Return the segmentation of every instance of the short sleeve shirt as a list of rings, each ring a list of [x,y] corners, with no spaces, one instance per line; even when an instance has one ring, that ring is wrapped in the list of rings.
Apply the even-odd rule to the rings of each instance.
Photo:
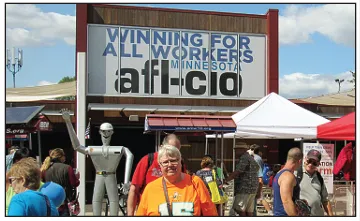
[[[162,174],[160,166],[157,161],[158,153],[156,153],[158,152],[154,153],[152,165],[151,164],[148,168],[148,155],[146,155],[141,159],[137,165],[132,178],[132,182],[131,183],[135,185],[138,185],[143,188],[149,183],[153,181],[162,176]]]
[[[166,187],[168,194],[173,216],[218,216],[217,211],[215,206],[212,202],[209,194],[203,181],[199,177],[186,174],[184,174],[185,176],[183,180],[177,184],[173,184],[166,182]],[[167,216],[169,215],[165,196],[162,183],[163,178],[161,177],[150,183],[146,186],[141,198],[138,208],[136,212],[136,216]]]
[[[259,167],[258,163],[254,160],[252,156],[247,153],[244,153],[240,158],[239,162],[236,166],[236,171],[240,171],[241,172],[239,176],[235,179],[235,194],[256,194],[258,187],[259,183],[258,178],[258,173]]]
[[[24,192],[17,194],[13,196],[9,206],[8,212],[8,216],[46,216],[47,214],[47,206],[46,201],[44,195],[37,191],[29,190],[24,191]],[[50,205],[51,216],[59,216],[57,209],[50,199],[49,201]]]
[[[254,155],[254,159],[258,164],[260,168],[259,167],[258,173],[258,177],[261,177],[262,179],[263,175],[263,161],[261,157],[259,155],[255,154]]]
[[[300,183],[300,199],[304,199],[308,201],[310,208],[311,206],[311,215],[314,216],[324,216],[324,210],[322,204],[327,201],[328,201],[328,194],[327,189],[325,184],[324,183],[322,187],[320,181],[315,173],[312,175],[308,174],[310,173],[305,172],[305,168],[304,170],[302,179]]]

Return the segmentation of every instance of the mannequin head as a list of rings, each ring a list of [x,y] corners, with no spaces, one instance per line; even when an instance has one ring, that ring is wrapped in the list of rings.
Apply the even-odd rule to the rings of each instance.
[[[100,127],[99,133],[100,133],[103,145],[108,146],[110,145],[111,137],[113,133],[113,127],[110,123],[104,122],[106,123],[102,123]]]

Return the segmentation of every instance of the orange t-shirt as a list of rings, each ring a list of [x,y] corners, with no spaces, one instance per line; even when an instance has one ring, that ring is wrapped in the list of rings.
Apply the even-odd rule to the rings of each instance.
[[[206,187],[200,177],[184,174],[185,176],[182,181],[174,185],[166,181],[166,183],[168,194],[173,216],[218,216],[216,208],[214,204],[211,200],[210,195]],[[162,183],[163,177],[160,177],[147,185],[141,197],[140,203],[135,216],[168,216],[168,209]]]

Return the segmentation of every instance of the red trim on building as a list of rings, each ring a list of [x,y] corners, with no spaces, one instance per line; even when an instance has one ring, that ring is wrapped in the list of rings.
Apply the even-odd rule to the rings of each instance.
[[[120,5],[99,4],[92,4],[90,5],[94,7],[113,8],[124,9],[145,10],[171,12],[187,13],[198,14],[216,15],[225,16],[244,17],[257,18],[266,18],[266,15],[250,14],[237,13],[223,12],[209,11],[195,10],[177,9],[167,8],[147,7],[132,6]]]
[[[152,118],[148,119],[149,124],[155,126],[162,126],[164,124],[162,119],[160,118]]]
[[[272,92],[279,93],[279,55],[278,22],[278,10],[276,9],[269,9],[266,15],[267,17],[267,84],[266,86],[267,90],[267,94],[270,94]]]
[[[146,117],[148,121],[148,125],[151,127],[156,127],[160,126],[169,127],[202,127],[221,128],[225,129],[228,128],[232,128],[236,129],[236,123],[232,120],[231,116],[220,116],[198,115],[165,115],[151,114],[147,114]]]
[[[88,4],[76,4],[76,52],[86,52],[87,50],[87,8]]]

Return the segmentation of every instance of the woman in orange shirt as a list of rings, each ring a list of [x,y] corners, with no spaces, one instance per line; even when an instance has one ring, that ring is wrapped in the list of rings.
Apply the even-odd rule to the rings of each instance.
[[[135,216],[214,216],[218,216],[218,214],[215,206],[212,202],[208,191],[201,178],[189,175],[181,172],[181,153],[176,147],[169,145],[165,145],[158,151],[158,161],[160,165],[162,173],[162,176],[148,184],[145,188],[140,200],[140,203]]]

